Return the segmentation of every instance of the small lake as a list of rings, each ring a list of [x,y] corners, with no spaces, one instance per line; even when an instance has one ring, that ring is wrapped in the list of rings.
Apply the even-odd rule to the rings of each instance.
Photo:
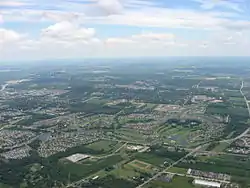
[[[42,141],[46,141],[50,139],[51,135],[51,133],[44,133],[42,134],[37,138]]]

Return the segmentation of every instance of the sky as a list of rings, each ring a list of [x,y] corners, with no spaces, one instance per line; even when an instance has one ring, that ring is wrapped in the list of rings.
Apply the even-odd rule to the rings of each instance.
[[[0,0],[0,61],[11,60],[26,60],[59,59],[70,58],[74,59],[94,57],[100,58],[125,57],[157,57],[180,56],[250,56],[250,0]]]

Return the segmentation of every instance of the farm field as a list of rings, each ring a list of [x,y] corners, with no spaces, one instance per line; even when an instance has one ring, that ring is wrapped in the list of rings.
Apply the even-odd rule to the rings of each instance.
[[[135,158],[138,160],[143,161],[150,164],[157,166],[159,166],[163,164],[165,162],[166,158],[164,157],[158,156],[151,153],[139,153],[135,155]]]
[[[221,152],[225,150],[230,144],[226,143],[227,142],[224,142],[220,143],[212,149],[212,151],[217,152]]]
[[[168,172],[180,174],[186,174],[187,173],[187,169],[183,168],[175,167],[173,167],[169,169]]]
[[[59,162],[59,166],[61,170],[61,173],[64,173],[71,174],[71,178],[77,180],[83,177],[86,177],[99,171],[107,167],[113,166],[114,165],[122,161],[123,159],[122,157],[118,155],[114,155],[109,157],[95,160],[91,159],[88,159],[79,164],[80,163],[74,163],[67,161],[61,161]]]
[[[197,187],[192,184],[193,179],[191,178],[178,176],[174,176],[170,183],[166,182],[163,182],[159,180],[155,180],[153,181],[148,185],[144,186],[144,188],[195,188]]]

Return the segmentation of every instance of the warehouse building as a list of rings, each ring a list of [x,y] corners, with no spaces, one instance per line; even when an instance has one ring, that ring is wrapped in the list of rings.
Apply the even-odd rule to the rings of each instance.
[[[89,158],[91,156],[82,154],[77,153],[77,154],[72,155],[66,158],[67,159],[70,161],[74,163],[82,160],[85,159]]]
[[[221,184],[217,182],[207,181],[203,180],[195,179],[193,183],[196,185],[204,186],[205,187],[220,188],[221,186]]]

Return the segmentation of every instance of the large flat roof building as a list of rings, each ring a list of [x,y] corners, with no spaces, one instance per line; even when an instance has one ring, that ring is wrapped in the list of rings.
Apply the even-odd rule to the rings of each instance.
[[[77,153],[77,154],[72,155],[66,158],[67,159],[71,161],[71,162],[75,162],[74,163],[79,161],[90,157],[89,155],[81,154]]]
[[[197,185],[199,185],[209,187],[220,188],[221,186],[221,184],[217,182],[207,181],[203,180],[195,179],[193,183]]]

